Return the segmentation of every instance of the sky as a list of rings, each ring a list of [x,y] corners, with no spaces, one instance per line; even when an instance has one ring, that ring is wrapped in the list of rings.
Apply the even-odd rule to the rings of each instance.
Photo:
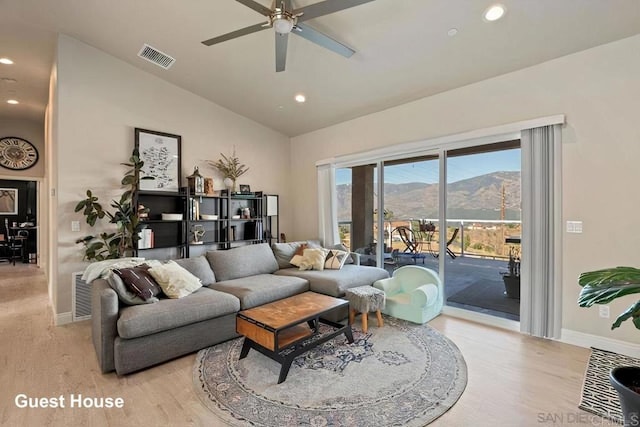
[[[450,183],[498,171],[521,171],[521,149],[512,149],[485,153],[454,157],[448,158],[448,182]],[[385,182],[390,183],[406,183],[410,182],[437,183],[439,178],[438,160],[433,160],[385,167]],[[351,169],[336,169],[336,185],[351,183]]]

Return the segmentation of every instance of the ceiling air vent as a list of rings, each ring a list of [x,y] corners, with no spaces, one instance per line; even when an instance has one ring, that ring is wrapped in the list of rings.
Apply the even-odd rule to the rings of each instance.
[[[144,44],[142,48],[138,54],[138,56],[163,68],[168,69],[172,66],[175,61],[175,59],[168,55],[146,44]]]

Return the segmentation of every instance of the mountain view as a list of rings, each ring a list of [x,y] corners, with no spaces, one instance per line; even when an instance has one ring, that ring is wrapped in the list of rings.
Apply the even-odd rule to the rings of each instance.
[[[514,171],[499,171],[455,182],[449,184],[447,193],[448,207],[447,218],[452,219],[467,219],[500,220],[504,185],[505,220],[520,220],[520,172]],[[385,209],[393,213],[393,219],[424,218],[438,218],[438,184],[431,184],[414,182],[402,184],[385,183]],[[337,186],[338,216],[339,220],[349,221],[351,217],[351,184],[342,184]]]

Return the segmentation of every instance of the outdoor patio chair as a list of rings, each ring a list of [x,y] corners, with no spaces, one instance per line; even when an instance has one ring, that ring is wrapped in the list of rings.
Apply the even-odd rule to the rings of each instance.
[[[455,253],[449,248],[450,244],[455,240],[458,234],[459,230],[459,228],[455,228],[452,235],[449,239],[446,244],[446,251],[449,256],[453,259],[457,257]],[[440,255],[437,253],[432,254],[437,258]]]
[[[406,265],[395,270],[391,278],[376,281],[372,286],[385,292],[386,305],[382,312],[387,315],[420,324],[427,322],[437,316],[442,309],[444,301],[443,286],[436,271],[423,267],[412,265]]]
[[[400,253],[398,253],[394,259],[400,258],[398,256],[404,255],[410,257],[416,264],[417,259],[421,259],[423,264],[426,257],[422,250],[423,242],[417,239],[416,235],[410,227],[404,226],[400,226],[392,231],[399,233],[398,234],[401,240],[405,245],[405,249]]]

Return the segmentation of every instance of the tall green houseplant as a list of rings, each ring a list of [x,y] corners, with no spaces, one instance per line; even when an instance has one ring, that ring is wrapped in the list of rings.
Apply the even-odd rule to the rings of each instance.
[[[590,307],[594,304],[607,304],[617,298],[637,293],[640,293],[640,269],[629,267],[617,267],[582,273],[579,278],[578,282],[582,289],[579,296],[578,303],[580,307]],[[617,328],[626,320],[631,319],[636,328],[640,330],[640,299],[630,306],[626,311],[619,315],[612,325],[611,329]]]
[[[152,177],[142,176],[144,163],[140,158],[138,150],[134,149],[128,163],[120,163],[130,168],[121,180],[121,184],[125,190],[118,201],[112,200],[110,207],[116,209],[113,213],[104,209],[90,189],[86,191],[87,198],[79,202],[75,208],[75,212],[82,212],[88,225],[93,227],[99,219],[103,219],[105,216],[109,219],[109,223],[116,224],[116,232],[104,232],[97,235],[88,235],[76,240],[76,244],[82,244],[85,250],[84,259],[90,261],[99,261],[133,255],[140,228],[139,211],[134,204],[134,197],[139,188],[140,179],[155,179]]]

